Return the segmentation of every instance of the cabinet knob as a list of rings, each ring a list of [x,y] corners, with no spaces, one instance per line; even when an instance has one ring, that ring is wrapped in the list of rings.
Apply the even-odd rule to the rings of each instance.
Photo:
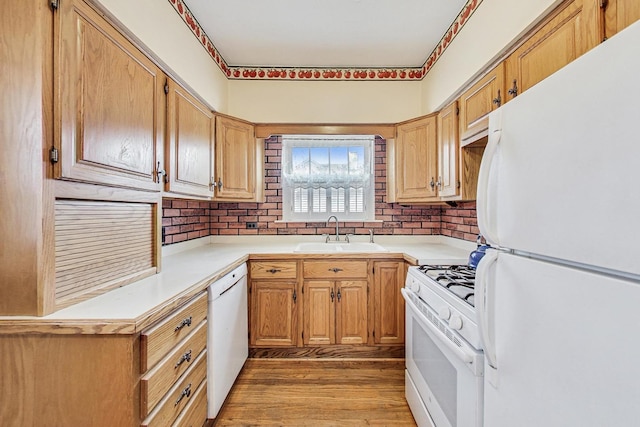
[[[518,94],[517,80],[515,78],[513,81],[513,87],[508,90],[508,94],[512,96],[512,97],[516,97]]]
[[[432,190],[434,189],[436,184],[434,178],[432,177],[430,182],[429,184]]]
[[[190,382],[181,393],[174,405],[174,407],[178,405],[182,400],[185,397],[190,397],[191,393],[191,384]]]
[[[272,268],[273,269],[265,270],[268,272],[273,274],[277,273],[281,271],[280,269],[276,269]]]
[[[185,362],[190,362],[191,360],[191,356],[192,352],[190,348],[188,351],[183,354],[175,365],[174,369],[176,369]]]
[[[493,104],[500,108],[501,104],[501,93],[499,89],[498,92],[497,97],[492,100]]]
[[[188,316],[190,317],[184,319],[174,330],[174,332],[178,332],[179,331],[185,327],[190,327],[192,322],[192,316]]]
[[[343,271],[343,269],[339,268],[332,268],[328,269],[328,271],[333,271],[331,272],[337,273],[341,271]]]

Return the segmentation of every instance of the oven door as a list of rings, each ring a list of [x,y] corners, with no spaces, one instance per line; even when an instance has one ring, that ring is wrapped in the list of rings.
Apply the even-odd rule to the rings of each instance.
[[[483,353],[475,349],[449,329],[438,317],[435,312],[412,292],[405,289],[401,289],[406,302],[406,363],[407,373],[434,423],[438,427],[482,427],[483,407]],[[414,414],[420,411],[420,407],[411,407]]]

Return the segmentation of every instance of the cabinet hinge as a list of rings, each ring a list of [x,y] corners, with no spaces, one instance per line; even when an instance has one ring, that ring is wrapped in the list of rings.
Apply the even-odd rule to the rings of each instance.
[[[374,331],[373,329],[372,334],[375,339],[375,330]]]
[[[56,10],[59,8],[59,0],[50,0],[49,4],[50,4],[51,9],[55,11]]]
[[[50,151],[50,162],[53,164],[58,163],[59,159],[59,152],[57,148],[53,147],[52,147]]]
[[[302,335],[302,339],[304,339],[304,332],[302,332],[301,337]]]
[[[456,116],[458,116],[460,111],[460,108],[456,106]]]
[[[462,181],[458,180],[456,185],[457,185],[458,190],[461,186],[461,182]]]
[[[608,0],[600,0],[600,8],[605,10],[608,5]]]
[[[164,89],[164,93],[167,94],[169,93],[169,86],[167,81],[165,81]]]

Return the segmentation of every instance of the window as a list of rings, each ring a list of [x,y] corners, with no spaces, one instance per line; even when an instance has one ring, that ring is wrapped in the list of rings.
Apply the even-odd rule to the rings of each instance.
[[[283,136],[282,162],[283,216],[284,221],[304,221],[315,220],[324,221],[331,215],[335,215],[341,220],[374,220],[374,180],[372,168],[375,137],[371,136],[339,136],[311,135],[297,136]]]

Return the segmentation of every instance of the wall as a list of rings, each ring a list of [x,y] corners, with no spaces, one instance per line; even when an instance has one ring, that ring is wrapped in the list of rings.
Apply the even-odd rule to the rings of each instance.
[[[446,100],[474,77],[477,72],[481,70],[499,56],[511,42],[515,41],[530,28],[542,16],[559,4],[563,0],[516,1],[510,0],[484,0],[435,64],[426,75],[421,84],[422,114],[427,114],[443,107]]]
[[[282,192],[280,178],[281,138],[271,138],[265,142],[265,203],[225,203],[211,202],[208,206],[210,218],[206,217],[207,207],[205,202],[190,202],[179,200],[163,200],[163,227],[165,236],[164,245],[207,235],[207,228],[211,235],[317,235],[325,233],[335,233],[335,226],[327,227],[325,222],[307,222],[289,223],[277,222],[282,216]],[[339,222],[341,234],[349,233],[366,235],[373,228],[376,235],[439,235],[441,227],[441,208],[437,206],[425,206],[415,207],[386,203],[386,142],[378,138],[375,145],[375,184],[376,222]],[[246,222],[258,222],[258,229],[246,229]],[[464,233],[454,237],[469,237]],[[460,233],[459,229],[451,229],[452,232]]]
[[[260,123],[395,123],[419,116],[421,104],[420,95],[420,81],[277,81],[229,80],[229,114]]]
[[[113,17],[119,21],[153,53],[159,60],[163,62],[185,83],[216,111],[226,113],[228,108],[228,91],[227,78],[198,41],[184,22],[167,0],[93,0],[97,3],[102,5]]]

